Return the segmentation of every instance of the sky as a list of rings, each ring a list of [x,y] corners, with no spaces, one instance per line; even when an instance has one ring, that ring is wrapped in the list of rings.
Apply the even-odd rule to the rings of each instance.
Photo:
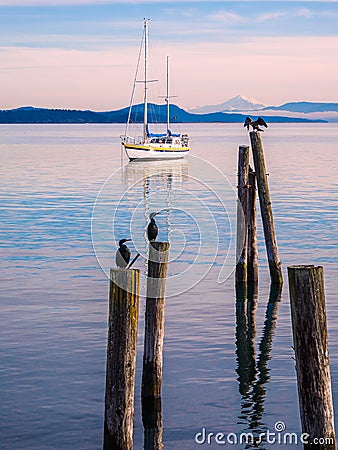
[[[150,49],[151,75],[158,80],[151,101],[162,102],[157,97],[165,94],[165,57],[170,56],[170,89],[176,104],[186,109],[204,105],[221,103],[237,95],[252,97],[267,105],[278,105],[291,101],[338,102],[338,1],[213,1],[209,1],[95,0],[0,0],[0,110],[24,106],[102,110],[112,110],[128,106],[130,98],[140,44],[144,17],[150,19]]]

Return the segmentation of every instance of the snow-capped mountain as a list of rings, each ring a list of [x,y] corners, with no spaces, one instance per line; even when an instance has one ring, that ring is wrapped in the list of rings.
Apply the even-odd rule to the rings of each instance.
[[[238,95],[230,99],[223,103],[215,105],[207,105],[200,107],[192,109],[188,112],[195,113],[202,113],[223,112],[256,111],[261,109],[266,106],[257,100],[253,98],[246,97],[244,96]]]
[[[244,115],[261,116],[267,117],[276,115],[277,112],[279,116],[284,117],[303,118],[313,120],[322,120],[332,122],[338,122],[338,103],[328,103],[308,102],[304,101],[298,102],[289,102],[279,106],[267,106],[256,100],[256,99],[239,95],[232,98],[223,103],[215,105],[207,105],[189,110],[190,113],[200,114],[217,113],[239,113]]]

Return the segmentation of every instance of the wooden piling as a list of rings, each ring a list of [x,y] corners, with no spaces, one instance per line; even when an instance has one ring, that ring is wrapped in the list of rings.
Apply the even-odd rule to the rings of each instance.
[[[292,318],[293,338],[295,352],[300,412],[303,433],[307,433],[309,437],[308,442],[312,442],[316,439],[325,438],[327,443],[319,445],[305,445],[304,449],[317,448],[324,450],[336,450],[336,441],[334,427],[334,416],[332,399],[327,330],[323,268],[319,266],[290,266],[288,272],[289,286]],[[331,438],[331,443],[327,442]]]
[[[110,281],[108,333],[106,377],[105,410],[104,437],[104,450],[131,450],[133,445],[134,390],[136,358],[136,348],[139,307],[139,292],[140,270],[111,269],[110,276]]]
[[[247,265],[247,278],[248,284],[258,284],[258,260],[257,237],[257,223],[256,200],[256,176],[251,167],[249,167],[248,182],[248,215],[247,222],[248,226]]]
[[[148,272],[145,323],[144,351],[143,360],[142,389],[142,398],[157,398],[161,397],[162,376],[162,360],[164,333],[164,318],[166,278],[168,262],[169,246],[169,242],[151,242],[149,250]]]
[[[253,155],[256,176],[259,196],[261,213],[268,259],[271,281],[273,283],[278,284],[282,284],[283,280],[280,259],[279,260],[278,250],[274,226],[271,202],[265,165],[264,153],[260,133],[255,131],[250,132],[250,137]]]
[[[248,236],[247,221],[248,199],[248,185],[249,163],[249,146],[240,146],[238,156],[238,193],[237,216],[237,230],[236,253],[236,270],[235,277],[236,289],[238,293],[243,291],[244,298],[247,282],[247,240]]]

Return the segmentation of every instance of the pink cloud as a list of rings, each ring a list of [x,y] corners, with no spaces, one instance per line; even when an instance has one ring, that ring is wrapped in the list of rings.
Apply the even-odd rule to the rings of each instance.
[[[163,80],[165,68],[165,55],[171,55],[171,93],[178,96],[177,103],[184,107],[205,104],[219,103],[239,93],[245,93],[256,98],[266,104],[277,104],[291,100],[338,101],[338,89],[336,78],[338,63],[333,56],[338,54],[338,37],[298,37],[260,37],[234,42],[207,43],[195,45],[169,43],[157,46],[156,51],[157,55],[164,55],[163,60],[158,62],[154,78]],[[57,49],[10,48],[0,47],[0,81],[2,88],[1,109],[24,105],[73,108],[87,108],[99,110],[116,108],[128,105],[136,63],[137,49],[131,46],[126,48],[116,46],[95,51],[88,51]],[[158,102],[157,95],[162,95],[165,88],[161,83],[154,83],[158,92],[151,100]]]

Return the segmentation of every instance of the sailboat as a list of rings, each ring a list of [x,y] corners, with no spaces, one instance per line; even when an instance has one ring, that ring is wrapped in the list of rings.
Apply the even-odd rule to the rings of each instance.
[[[131,117],[133,98],[136,86],[138,73],[138,67],[137,67],[132,96],[130,104],[128,118],[124,135],[121,136],[121,142],[125,150],[127,155],[130,160],[143,159],[149,160],[168,159],[175,159],[182,158],[189,153],[189,139],[188,134],[176,134],[171,132],[170,127],[170,107],[169,84],[169,57],[167,57],[167,86],[165,99],[167,115],[167,128],[165,133],[152,133],[149,131],[148,118],[148,84],[155,80],[148,80],[148,41],[149,37],[148,24],[148,20],[144,18],[144,27],[142,40],[144,44],[144,80],[141,81],[144,85],[144,96],[143,131],[143,135],[137,137],[127,135]]]

